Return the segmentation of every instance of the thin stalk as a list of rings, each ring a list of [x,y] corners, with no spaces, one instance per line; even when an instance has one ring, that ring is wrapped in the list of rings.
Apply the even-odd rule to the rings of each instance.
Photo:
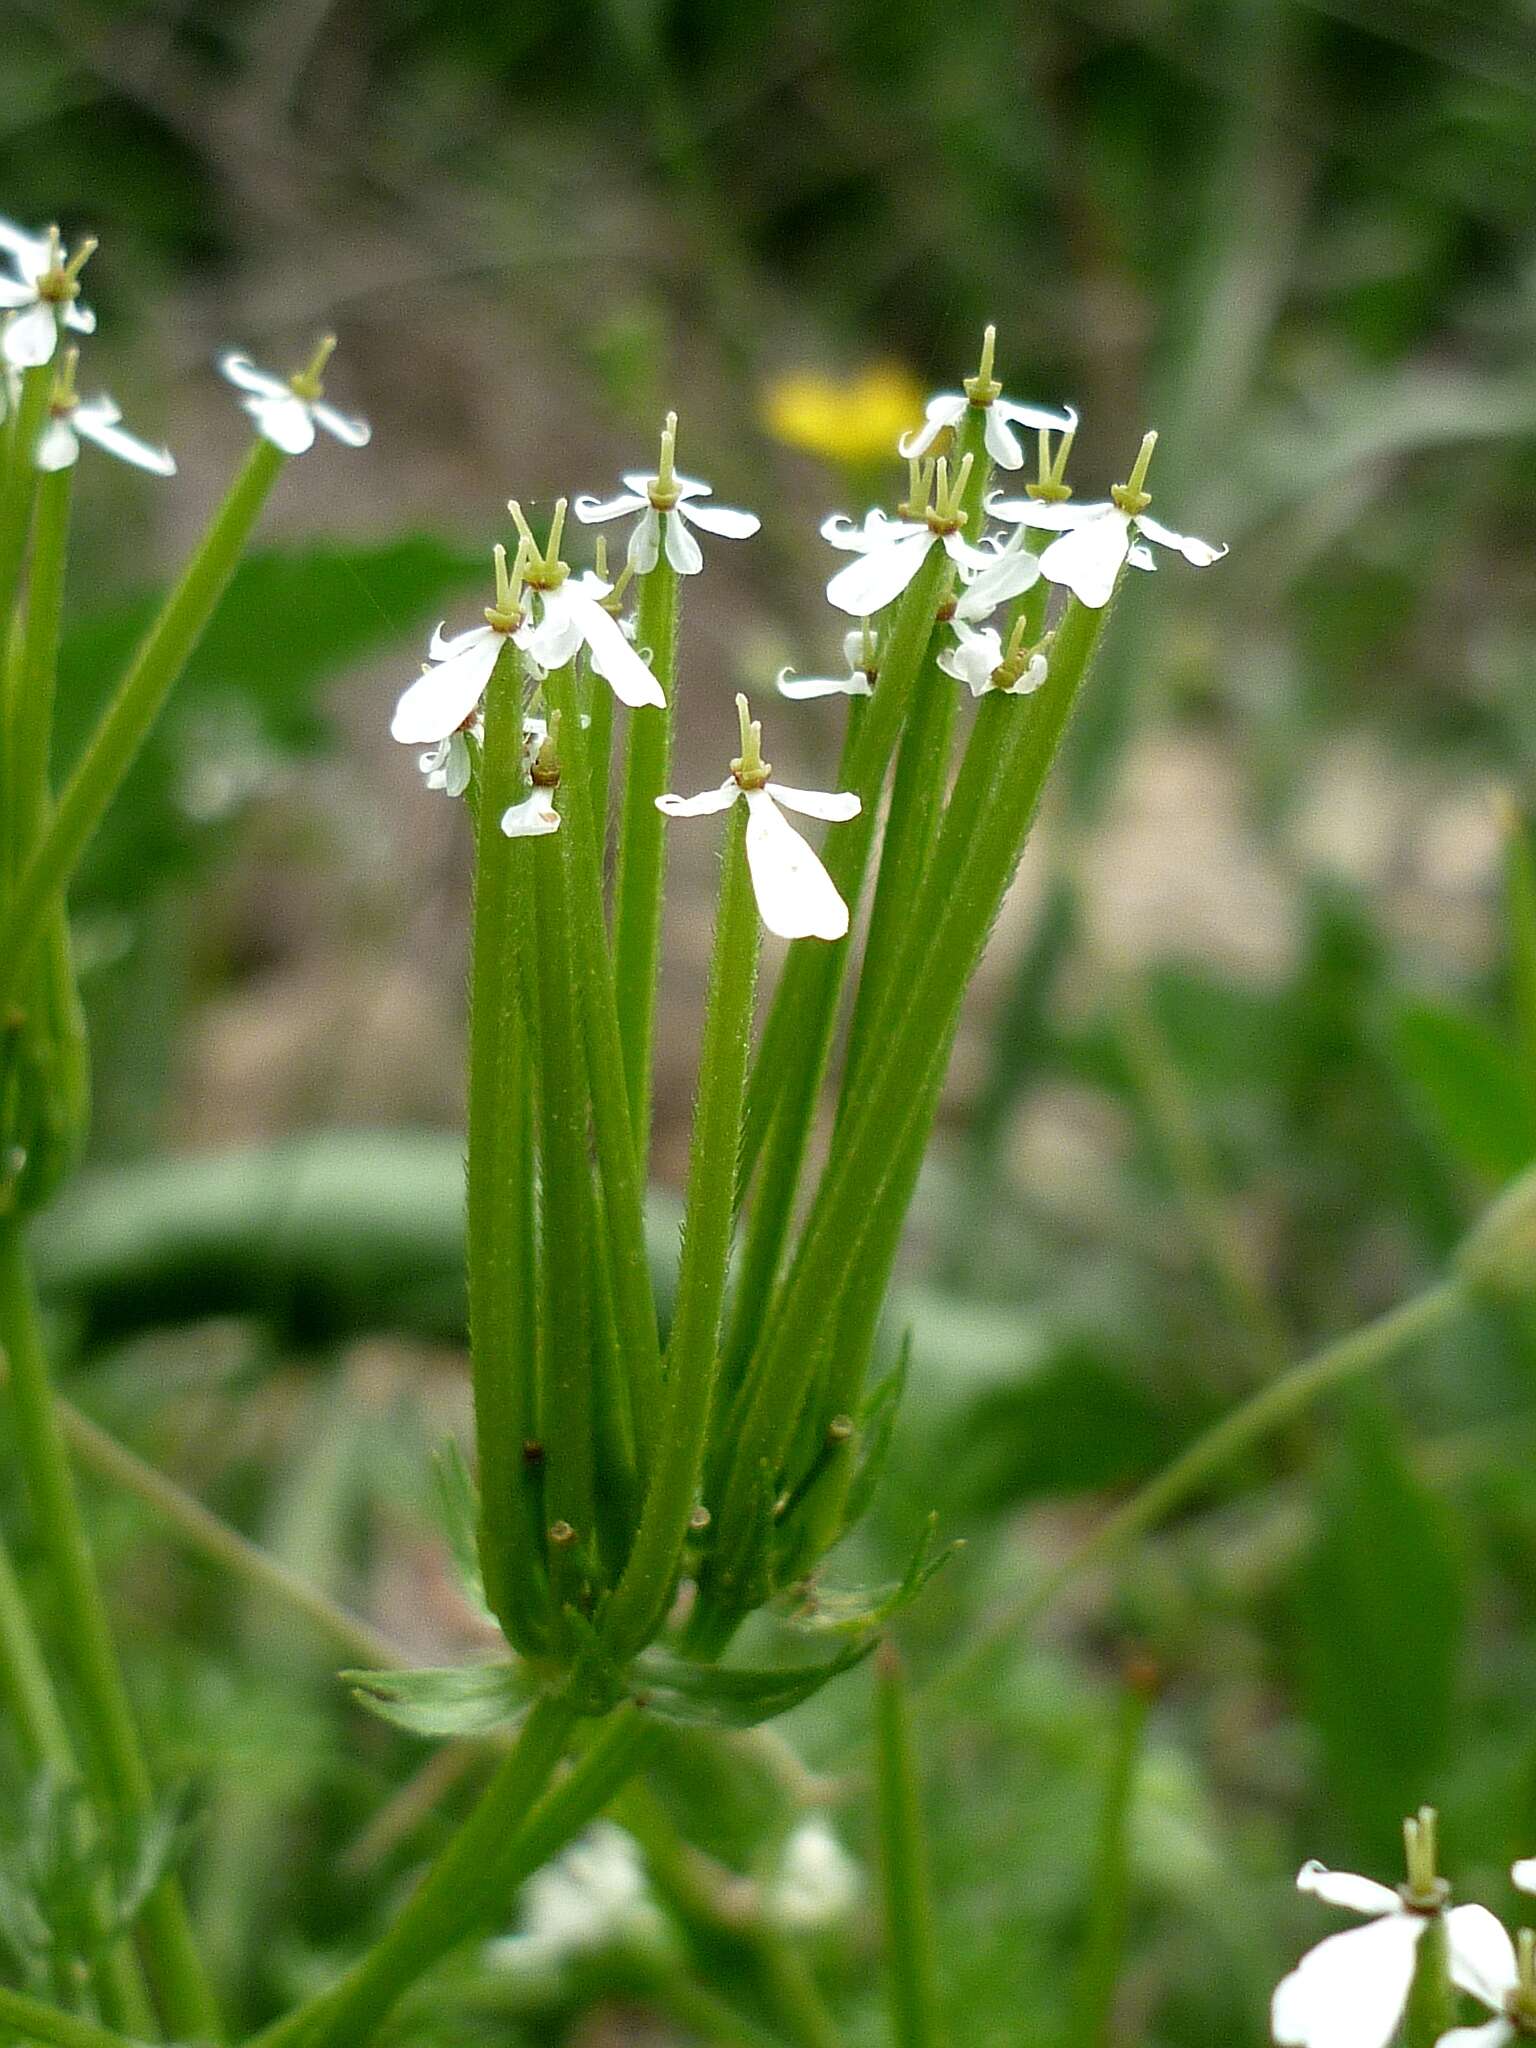
[[[615,886],[613,929],[613,959],[626,1095],[643,1180],[649,1159],[654,1021],[666,859],[665,821],[654,805],[668,787],[677,680],[678,577],[663,551],[655,567],[639,580],[636,639],[649,654],[650,666],[666,697],[665,707],[641,707],[630,712]]]
[[[11,767],[7,788],[11,808],[11,868],[18,873],[39,833],[49,806],[49,754],[53,720],[57,657],[70,520],[72,467],[43,476],[37,494],[20,667],[7,738]]]
[[[1077,1978],[1074,2021],[1069,2048],[1110,2048],[1116,1988],[1120,1973],[1128,1921],[1129,1875],[1133,1800],[1152,1695],[1151,1686],[1132,1677],[1125,1687],[1119,1706],[1108,1762],[1089,1897],[1088,1920]]]
[[[655,1467],[630,1563],[604,1618],[607,1637],[617,1654],[626,1656],[644,1645],[657,1631],[670,1605],[691,1516],[697,1503],[718,1367],[720,1327],[731,1239],[743,1096],[754,1004],[759,940],[758,918],[745,855],[746,803],[732,805],[725,828],[713,958],[705,1014],[678,1285],[666,1362],[665,1421],[657,1436]]]
[[[40,1335],[36,1305],[20,1227],[13,1219],[0,1226],[0,1337],[9,1358],[17,1450],[61,1614],[62,1630],[90,1740],[89,1767],[100,1797],[110,1809],[135,1823],[153,1813],[155,1794],[139,1741],[74,1486]],[[147,1963],[166,2025],[178,2036],[218,2039],[219,2023],[212,1993],[196,1950],[179,1883],[168,1875],[153,1889],[142,1911],[142,1936]]]
[[[642,1761],[653,1730],[636,1708],[623,1707],[610,1717],[586,1752],[559,1783],[544,1791],[575,1721],[573,1710],[547,1697],[534,1704],[514,1750],[504,1760],[475,1807],[380,1940],[342,1981],[262,2032],[247,2048],[361,2048],[399,1998],[462,1941],[501,1914],[519,1885],[595,1818]]]
[[[500,830],[501,816],[525,794],[522,687],[514,658],[499,661],[487,693],[478,805],[470,983],[466,1196],[466,1244],[471,1361],[480,1483],[480,1556],[487,1598],[512,1644],[526,1653],[547,1648],[549,1619],[543,1568],[542,1516],[535,1515],[537,1489],[523,1447],[537,1435],[535,1341],[533,1072],[523,1000],[530,945],[529,849]]]
[[[35,462],[36,446],[46,419],[54,372],[51,364],[29,368],[22,373],[20,394],[9,433],[7,462],[0,474],[0,622],[8,622],[16,608],[39,474]]]
[[[607,682],[588,668],[587,708],[590,724],[585,740],[590,795],[589,806],[600,874],[606,870],[615,698]]]
[[[1399,2038],[1403,2048],[1432,2048],[1455,2027],[1458,2001],[1449,1970],[1449,1944],[1444,1914],[1438,1912],[1429,1916],[1415,1953],[1414,1971],[1404,2009]]]
[[[580,974],[594,1145],[605,1221],[605,1243],[619,1353],[628,1377],[628,1418],[631,1441],[647,1457],[655,1427],[662,1382],[659,1337],[646,1240],[643,1177],[627,1093],[617,991],[605,924],[598,816],[591,807],[592,780],[569,670],[550,674],[545,686],[548,703],[561,713],[563,847],[573,949]],[[597,686],[612,703],[608,685],[597,678]]]
[[[51,2048],[135,2048],[135,2043],[129,2036],[84,2017],[68,2013],[17,1991],[0,1986],[0,2024],[24,2041],[46,2044]]]
[[[0,1542],[0,1698],[25,1767],[32,1773],[47,1773],[62,1786],[78,1785],[82,1778],[75,1747],[7,1549]],[[91,1977],[103,2013],[110,2024],[144,2036],[154,2028],[153,2014],[136,1957],[129,1942],[108,1932],[111,1903],[104,1893],[92,1899],[94,1928],[101,1936],[102,1952],[91,1964]],[[81,1815],[81,1836],[92,1833],[92,1823]]]
[[[60,796],[55,813],[19,879],[0,934],[0,1013],[12,1004],[52,903],[66,886],[225,589],[285,458],[270,442],[258,439],[181,579],[165,603]]]
[[[935,1691],[965,1690],[1013,1639],[1029,1629],[1083,1573],[1116,1560],[1254,1444],[1277,1431],[1340,1386],[1379,1369],[1429,1337],[1467,1308],[1472,1298],[1471,1282],[1459,1275],[1439,1282],[1365,1326],[1321,1348],[1229,1411],[1119,1507],[1055,1567],[993,1621],[958,1658],[929,1681]]]
[[[889,1643],[879,1653],[876,1676],[876,1775],[885,1941],[885,1958],[892,2036],[897,2048],[938,2048],[942,2041],[937,1956],[938,1948],[932,1882],[902,1667]]]

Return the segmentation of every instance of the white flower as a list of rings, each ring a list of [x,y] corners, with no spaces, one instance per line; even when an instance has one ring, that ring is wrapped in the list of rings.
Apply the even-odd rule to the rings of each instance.
[[[670,817],[696,817],[723,811],[740,798],[747,804],[746,855],[759,911],[766,929],[783,938],[817,937],[827,940],[841,939],[849,929],[849,910],[816,853],[783,816],[780,807],[826,821],[847,821],[862,808],[857,794],[807,791],[774,782],[760,752],[760,728],[749,721],[745,697],[737,697],[742,726],[742,755],[723,784],[689,799],[670,794],[656,798],[657,808]]]
[[[1521,1933],[1518,1950],[1498,1921],[1478,1907],[1466,1910],[1481,1915],[1472,1945],[1464,1943],[1458,1984],[1496,2015],[1480,2025],[1454,2029],[1441,2036],[1441,2043],[1452,2043],[1454,2048],[1500,2048],[1517,2037],[1528,2036],[1536,2023],[1536,1941],[1528,1930]],[[1529,1878],[1533,1873],[1530,1861],[1514,1866]],[[1530,1883],[1516,1879],[1520,1889],[1530,1889]]]
[[[533,586],[541,602],[538,623],[520,643],[538,666],[546,671],[568,664],[583,643],[587,647],[592,669],[609,683],[616,697],[628,707],[650,706],[663,707],[666,700],[659,682],[631,643],[619,621],[602,604],[614,587],[590,570],[548,588]]]
[[[500,822],[503,833],[511,838],[545,836],[558,830],[561,822],[559,813],[554,809],[548,789],[536,786],[529,795],[505,811]]]
[[[938,655],[939,669],[967,684],[973,696],[979,698],[993,690],[1021,696],[1031,694],[1045,682],[1048,672],[1047,656],[1038,650],[1025,657],[1020,651],[1016,665],[1012,648],[1006,657],[999,632],[990,626],[974,631],[957,616],[954,625],[956,644]],[[999,681],[996,676],[1006,663],[1017,671]]]
[[[627,561],[635,575],[645,575],[655,568],[664,545],[668,561],[677,574],[691,577],[703,568],[703,553],[690,527],[726,538],[747,538],[759,532],[760,520],[750,512],[696,502],[713,494],[709,484],[677,474],[673,468],[678,418],[671,412],[663,428],[658,468],[654,477],[637,472],[623,474],[624,493],[605,502],[587,494],[574,499],[574,514],[584,524],[600,524],[636,513],[640,515],[628,538]]]
[[[531,629],[523,621],[514,628],[486,623],[447,638],[440,623],[430,641],[431,662],[399,698],[391,723],[391,737],[405,745],[442,744],[463,727],[477,711],[505,644],[524,645]]]
[[[462,797],[471,780],[471,758],[466,732],[458,729],[437,742],[435,746],[420,755],[418,765],[429,791],[442,790],[451,797]]]
[[[970,624],[989,618],[1001,605],[1031,589],[1041,576],[1040,558],[1024,545],[1023,531],[1003,548],[989,542],[982,544],[989,557],[984,566],[969,571],[956,603],[955,617]]]
[[[1536,1893],[1536,1858],[1518,1860],[1511,1868],[1511,1881],[1516,1888],[1527,1893]]]
[[[70,396],[55,399],[51,418],[37,445],[36,467],[49,473],[71,467],[77,459],[82,436],[115,457],[153,474],[168,477],[176,473],[176,462],[167,449],[148,444],[120,428],[121,412],[111,399],[103,395],[85,403]]]
[[[1018,426],[1037,430],[1070,432],[1076,429],[1078,414],[1070,407],[1060,410],[1013,401],[999,395],[981,407],[985,414],[984,436],[987,452],[998,466],[1011,470],[1020,468],[1025,454],[1013,429]],[[926,404],[924,425],[900,437],[897,450],[906,460],[921,459],[944,429],[958,429],[972,400],[963,392],[938,394]]]
[[[861,1889],[861,1872],[825,1821],[811,1818],[796,1827],[785,1843],[778,1870],[765,1886],[765,1903],[771,1917],[781,1926],[795,1931],[822,1928],[845,1917],[857,1900]]]
[[[1414,1974],[1418,1943],[1433,1916],[1411,1908],[1399,1892],[1365,1877],[1331,1871],[1311,1861],[1298,1873],[1298,1887],[1328,1903],[1369,1917],[1365,1925],[1327,1938],[1312,1949],[1278,1986],[1272,2000],[1272,2031],[1281,2048],[1385,2048],[1401,2019]],[[1510,1941],[1496,1919],[1482,1906],[1455,1906],[1444,1914],[1450,1975],[1454,1984],[1480,1998],[1500,1972]]]
[[[489,1945],[488,1958],[494,1963],[541,1974],[549,1974],[571,1959],[622,1944],[636,1944],[662,1939],[666,1926],[650,1894],[639,1849],[628,1833],[611,1823],[599,1822],[526,1882],[521,1897],[521,1924],[517,1933]]]
[[[865,627],[860,626],[845,634],[843,644],[849,673],[843,677],[794,677],[787,666],[777,677],[777,688],[784,698],[796,701],[812,700],[835,694],[850,696],[868,696],[872,693],[873,646]]]
[[[907,588],[936,544],[941,546],[962,571],[982,572],[996,561],[995,551],[976,548],[966,541],[961,524],[890,518],[877,508],[858,526],[844,514],[834,514],[822,523],[821,534],[831,545],[860,558],[835,573],[827,585],[827,598],[836,608],[861,619],[885,608]]]
[[[95,314],[78,300],[78,273],[96,246],[90,239],[80,245],[73,257],[67,258],[54,228],[45,236],[32,235],[6,220],[0,220],[0,250],[13,262],[16,278],[0,278],[0,307],[12,313],[0,338],[0,351],[6,363],[17,370],[41,366],[51,360],[56,349],[60,322],[79,333],[95,332]]]
[[[263,437],[288,455],[299,455],[313,446],[317,425],[347,445],[358,449],[368,444],[372,431],[364,420],[344,415],[323,401],[319,394],[318,375],[332,349],[325,344],[310,369],[290,381],[258,368],[245,355],[231,351],[220,358],[219,369],[228,380],[247,395],[240,401]]]

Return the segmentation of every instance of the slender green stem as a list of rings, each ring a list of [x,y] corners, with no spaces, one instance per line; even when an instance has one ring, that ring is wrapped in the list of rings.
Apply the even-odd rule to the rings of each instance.
[[[580,1761],[550,1790],[544,1791],[576,1719],[565,1703],[545,1698],[534,1704],[515,1747],[504,1760],[467,1821],[454,1836],[381,1939],[339,1984],[262,2032],[247,2048],[361,2048],[400,1996],[425,1975],[460,1942],[504,1913],[518,1886],[598,1815],[642,1760],[652,1729],[638,1710],[625,1706],[612,1715]]]
[[[52,904],[62,892],[225,589],[285,458],[266,440],[258,439],[196,552],[152,627],[60,796],[55,813],[19,879],[0,936],[0,1012],[16,1000],[23,974]]]
[[[12,772],[7,786],[11,804],[11,872],[19,872],[39,833],[49,806],[49,756],[53,717],[57,658],[70,519],[72,467],[45,475],[38,488],[19,677],[10,719],[9,742]]]
[[[479,1465],[482,1573],[488,1601],[514,1647],[533,1654],[548,1646],[549,1616],[537,1478],[523,1448],[537,1434],[534,1253],[533,1070],[524,1003],[531,935],[529,846],[501,831],[501,818],[524,794],[522,681],[515,658],[503,656],[487,690],[478,806],[470,984],[466,1194],[466,1244],[471,1362]]]
[[[1150,1685],[1133,1680],[1126,1685],[1119,1706],[1108,1762],[1088,1904],[1087,1925],[1077,1978],[1071,2048],[1110,2048],[1115,1997],[1127,1932],[1132,1805],[1152,1694]]]
[[[586,1038],[594,1145],[605,1219],[605,1244],[619,1351],[627,1372],[631,1435],[642,1452],[647,1452],[655,1428],[662,1379],[658,1330],[645,1233],[644,1187],[625,1085],[624,1049],[604,913],[598,822],[591,808],[591,774],[577,718],[569,671],[550,674],[545,686],[548,702],[562,714],[562,846],[565,853],[572,942],[579,973]],[[607,685],[598,679],[598,687],[611,698]]]
[[[720,1327],[731,1238],[744,1087],[753,1013],[759,940],[758,918],[745,854],[746,803],[733,804],[725,829],[713,959],[705,1014],[679,1277],[667,1361],[665,1422],[657,1437],[656,1462],[631,1560],[604,1619],[608,1639],[621,1656],[638,1649],[654,1635],[667,1613],[699,1488],[718,1368]]]
[[[13,1220],[0,1225],[0,1338],[8,1355],[18,1451],[42,1548],[51,1572],[61,1612],[65,1642],[90,1736],[90,1771],[105,1806],[134,1822],[153,1812],[154,1788],[142,1753],[74,1487],[38,1325],[37,1311],[20,1226]],[[168,1875],[151,1893],[143,1908],[142,1933],[150,1973],[166,2023],[175,2034],[191,2038],[218,2038],[219,2022],[211,1991],[197,1954],[178,1881]]]
[[[23,2040],[56,2048],[135,2048],[131,2037],[86,2018],[65,2012],[17,1991],[0,1986],[0,2023]]]
[[[1399,2038],[1403,2048],[1432,2048],[1455,2027],[1458,2003],[1449,1968],[1449,1942],[1443,1913],[1429,1915],[1415,1954],[1414,1971],[1404,2009]]]
[[[611,688],[605,680],[589,669],[588,676],[587,705],[590,724],[586,737],[589,790],[589,808],[600,875],[606,868],[615,699]]]
[[[1026,1632],[1085,1571],[1113,1562],[1193,1496],[1222,1469],[1343,1384],[1381,1368],[1464,1311],[1472,1297],[1471,1282],[1459,1275],[1439,1282],[1369,1324],[1323,1347],[1228,1412],[1110,1515],[1064,1559],[989,1624],[961,1656],[928,1681],[936,1692],[964,1692],[1000,1652]]]
[[[892,2033],[896,2048],[938,2048],[942,2040],[933,1891],[903,1675],[899,1659],[888,1643],[879,1653],[876,1676],[877,1791],[885,1933],[885,1960]]]
[[[0,478],[0,622],[9,622],[17,603],[39,475],[35,460],[36,447],[46,419],[54,372],[51,364],[31,367],[22,373],[20,394],[8,436],[8,457]]]
[[[641,707],[630,713],[615,886],[613,958],[626,1094],[643,1179],[649,1156],[654,1022],[666,856],[665,822],[654,802],[668,787],[677,680],[678,578],[664,552],[653,569],[640,580],[636,636],[665,695],[665,708]]]

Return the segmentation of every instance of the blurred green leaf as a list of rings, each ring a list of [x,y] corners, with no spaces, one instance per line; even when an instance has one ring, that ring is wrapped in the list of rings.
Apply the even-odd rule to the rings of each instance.
[[[1464,1635],[1464,1573],[1441,1506],[1413,1474],[1390,1422],[1379,1408],[1363,1402],[1352,1409],[1320,1485],[1319,1532],[1300,1572],[1297,1594],[1305,1686],[1320,1741],[1330,1800],[1350,1839],[1336,1847],[1385,1864],[1395,1860],[1402,1818],[1424,1801],[1437,1802],[1439,1774],[1449,1759]]]
[[[873,1634],[823,1662],[771,1669],[700,1665],[653,1650],[636,1660],[634,1689],[637,1699],[662,1718],[683,1723],[741,1728],[769,1720],[808,1700],[828,1682],[861,1662],[876,1646]]]
[[[1411,1000],[1400,1005],[1390,1026],[1393,1054],[1412,1091],[1433,1122],[1438,1137],[1457,1158],[1494,1182],[1503,1182],[1536,1157],[1536,1120],[1528,1080],[1515,1056],[1494,1032],[1470,1013],[1446,1005]]]
[[[485,1734],[511,1723],[527,1704],[526,1684],[518,1667],[506,1661],[479,1665],[399,1671],[344,1671],[339,1674],[358,1702],[382,1719],[409,1732],[428,1737],[467,1737]]]

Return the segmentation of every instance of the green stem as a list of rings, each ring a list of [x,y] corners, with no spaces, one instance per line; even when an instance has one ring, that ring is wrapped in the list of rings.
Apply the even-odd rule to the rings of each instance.
[[[937,1691],[966,1690],[1008,1644],[1031,1627],[1084,1572],[1116,1560],[1254,1444],[1279,1429],[1343,1384],[1376,1370],[1425,1339],[1466,1308],[1471,1297],[1471,1283],[1459,1276],[1441,1281],[1362,1328],[1323,1347],[1228,1412],[1101,1523],[1096,1530],[989,1625],[964,1654],[929,1681]]]
[[[11,1989],[0,1987],[0,2023],[27,2042],[50,2044],[50,2048],[135,2048],[130,2037],[86,2018],[68,2013]]]
[[[8,1354],[17,1444],[39,1537],[59,1603],[66,1646],[89,1731],[91,1772],[104,1805],[134,1823],[153,1813],[155,1791],[142,1753],[75,1491],[38,1326],[37,1312],[20,1226],[10,1221],[0,1225],[0,1337]],[[179,1884],[169,1875],[156,1886],[143,1907],[142,1932],[150,1972],[166,2023],[176,2036],[217,2039],[220,2026],[212,1993],[196,1951]]]
[[[606,867],[613,731],[615,716],[615,701],[611,686],[588,667],[587,707],[590,723],[586,738],[589,790],[589,808],[600,875]]]
[[[0,626],[9,621],[16,608],[39,475],[35,461],[36,448],[46,420],[54,373],[51,364],[29,368],[22,373],[20,395],[7,440],[7,460],[0,476]]]
[[[665,822],[654,802],[668,787],[677,679],[678,578],[663,552],[655,567],[640,580],[636,630],[639,647],[648,651],[651,668],[666,697],[665,708],[641,707],[630,712],[615,887],[613,959],[626,1095],[643,1180],[649,1159],[654,1022],[666,857]]]
[[[1443,1912],[1430,1915],[1415,1953],[1414,1972],[1404,2009],[1399,2038],[1403,2048],[1436,2048],[1436,2044],[1455,2027],[1458,2001],[1449,1971],[1449,1944]]]
[[[605,1219],[605,1243],[619,1349],[629,1377],[628,1397],[632,1439],[646,1452],[654,1432],[662,1384],[659,1339],[646,1240],[643,1178],[625,1084],[624,1047],[604,913],[598,818],[591,808],[592,783],[569,670],[549,675],[545,688],[550,707],[561,712],[563,844],[573,947],[579,969],[586,1039],[594,1144]],[[607,685],[598,679],[598,688],[611,698]]]
[[[670,1605],[691,1516],[697,1503],[718,1367],[720,1327],[731,1239],[743,1099],[755,995],[759,937],[758,919],[745,853],[746,803],[732,805],[725,832],[711,974],[705,1013],[678,1286],[667,1356],[665,1420],[657,1436],[656,1465],[629,1565],[604,1620],[609,1642],[621,1657],[639,1649],[657,1632]]]
[[[885,1957],[892,2035],[897,2048],[937,2048],[942,2039],[937,1962],[937,1937],[932,1884],[902,1669],[896,1654],[888,1644],[880,1651],[876,1677],[877,1791],[885,1929]]]
[[[40,832],[49,807],[49,758],[53,719],[57,659],[70,519],[72,467],[44,476],[37,491],[32,549],[19,677],[9,725],[8,744],[12,766],[7,788],[11,806],[11,871],[18,874]]]
[[[401,1995],[467,1937],[505,1913],[518,1886],[598,1815],[641,1762],[652,1730],[638,1710],[626,1706],[612,1715],[583,1757],[552,1790],[544,1790],[577,1717],[565,1703],[545,1697],[533,1705],[516,1746],[503,1761],[475,1807],[380,1940],[342,1982],[262,2032],[246,2048],[361,2048]]]
[[[501,831],[500,819],[524,794],[522,678],[515,658],[499,661],[487,691],[478,805],[470,983],[466,1195],[466,1249],[471,1360],[480,1484],[480,1562],[488,1601],[513,1646],[528,1654],[547,1649],[549,1619],[537,1485],[523,1448],[536,1434],[533,1107],[533,1067],[523,1002],[530,934],[530,849]]]
[[[224,591],[285,458],[271,443],[258,439],[198,549],[149,632],[62,793],[52,820],[19,878],[0,937],[0,1013],[16,1000],[24,971],[53,901],[63,891]]]
[[[1105,1784],[1093,1874],[1090,1885],[1087,1927],[1078,1974],[1071,2048],[1110,2048],[1115,1996],[1127,1929],[1133,1797],[1151,1700],[1150,1686],[1132,1681],[1126,1685],[1119,1707]]]
[[[840,2048],[840,2035],[804,1955],[775,1927],[765,1924],[758,1928],[754,1944],[776,2012],[789,2038],[803,2048]]]

